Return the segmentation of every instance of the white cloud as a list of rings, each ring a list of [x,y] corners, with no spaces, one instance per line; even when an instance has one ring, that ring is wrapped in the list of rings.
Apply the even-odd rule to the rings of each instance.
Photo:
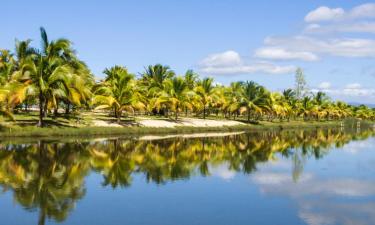
[[[331,87],[330,83],[326,82],[324,82],[319,85],[317,89],[314,89],[310,90],[314,93],[315,93],[319,91],[323,91],[333,97],[341,99],[341,98],[350,97],[358,97],[375,98],[375,90],[374,88],[370,88],[362,87],[362,85],[358,83],[354,83],[348,84],[345,87],[341,88],[335,88],[337,89],[331,88]]]
[[[330,8],[326,6],[322,6],[308,13],[305,17],[305,21],[309,23],[314,22],[332,21],[345,20],[366,19],[371,18],[375,18],[375,3],[366,3],[368,4],[363,4],[355,7],[352,9],[348,11],[346,11],[342,8]]]
[[[327,89],[331,88],[331,83],[329,82],[323,82],[319,84],[318,88],[321,89]]]
[[[311,33],[330,33],[334,32],[353,33],[375,33],[375,25],[374,21],[368,21],[375,18],[375,3],[366,3],[353,8],[347,11],[341,8],[329,8],[325,6],[320,7],[308,13],[305,18],[305,22],[310,23],[306,26],[305,31]]]
[[[304,51],[289,51],[285,49],[276,47],[264,47],[266,48],[261,48],[255,51],[255,57],[266,59],[277,60],[296,60],[311,61],[315,61],[319,59],[316,55],[310,52]]]
[[[350,83],[352,84],[347,84],[346,87],[346,89],[360,89],[361,88],[361,84],[357,83]]]
[[[363,21],[365,22],[347,23],[342,23],[336,24],[338,23],[323,26],[318,24],[311,24],[307,25],[305,29],[305,33],[332,33],[336,32],[353,33],[375,33],[375,22],[371,22]]]
[[[370,39],[350,38],[339,38],[326,40],[322,40],[302,35],[301,36],[287,37],[283,38],[273,37],[269,37],[265,39],[265,44],[270,47],[274,47],[283,48],[289,51],[299,51],[332,55],[334,56],[353,57],[375,57],[375,40]]]
[[[272,74],[283,74],[294,73],[296,67],[291,65],[284,66],[276,65],[272,63],[263,61],[261,62],[245,63],[237,52],[233,51],[225,51],[227,52],[212,54],[201,61],[199,64],[201,72],[208,74],[215,75],[243,74],[261,73]]]
[[[349,16],[353,18],[375,18],[375,3],[369,3],[361,5],[360,5],[354,8],[350,11]]]
[[[206,67],[214,67],[219,66],[217,67],[229,66],[234,66],[243,64],[240,56],[237,52],[231,50],[220,53],[212,54],[202,60],[201,65],[202,65]]]
[[[335,20],[343,17],[345,13],[345,11],[341,8],[329,8],[325,6],[322,6],[308,13],[305,17],[305,21],[308,22],[313,22],[324,21]]]

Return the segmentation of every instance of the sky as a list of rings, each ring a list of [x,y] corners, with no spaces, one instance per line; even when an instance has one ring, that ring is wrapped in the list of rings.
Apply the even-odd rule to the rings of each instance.
[[[96,77],[101,78],[104,68],[119,65],[125,66],[133,73],[138,74],[142,72],[145,66],[158,63],[169,66],[178,74],[184,74],[186,70],[192,69],[202,76],[214,77],[218,83],[227,84],[234,81],[253,80],[276,92],[294,86],[294,74],[297,66],[304,70],[308,86],[312,92],[325,91],[335,100],[371,104],[375,102],[375,2],[366,1],[318,0],[269,0],[259,1],[237,0],[155,0],[119,1],[80,0],[50,1],[4,0],[0,6],[2,14],[2,22],[0,34],[0,48],[13,50],[15,39],[21,40],[30,39],[35,47],[40,46],[39,27],[45,27],[50,39],[67,38],[71,40],[80,58],[86,62]]]

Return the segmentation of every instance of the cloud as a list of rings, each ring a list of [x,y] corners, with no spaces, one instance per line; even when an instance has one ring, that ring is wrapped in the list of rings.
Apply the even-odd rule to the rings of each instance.
[[[350,83],[352,84],[347,84],[345,88],[346,89],[361,89],[361,84],[357,83]]]
[[[355,7],[352,9],[348,11],[346,11],[342,8],[330,8],[326,6],[322,6],[308,13],[305,17],[305,22],[311,23],[312,22],[334,21],[343,20],[349,20],[362,19],[375,18],[375,3],[366,3],[368,4],[363,4]]]
[[[255,51],[255,57],[259,58],[275,60],[295,60],[312,61],[316,61],[320,58],[314,54],[310,52],[304,51],[289,51],[285,49],[276,47],[264,47],[266,48],[261,48]]]
[[[363,4],[356,7],[352,9],[350,13],[349,12],[349,17],[354,18],[375,18],[375,3],[366,3],[368,4]]]
[[[319,84],[318,88],[321,89],[327,89],[331,88],[331,83],[329,82],[323,82]]]
[[[284,66],[276,65],[270,62],[260,61],[249,63],[244,62],[241,57],[237,52],[233,51],[225,51],[225,52],[213,54],[210,55],[205,58],[199,63],[200,71],[206,74],[217,75],[243,74],[263,73],[268,74],[283,74],[294,73],[296,67],[291,65]]]
[[[341,8],[329,8],[325,6],[320,7],[310,12],[305,16],[305,20],[308,24],[305,29],[305,32],[312,33],[330,33],[334,32],[353,33],[375,33],[375,22],[370,20],[375,18],[375,3],[369,3],[357,6],[348,11]]]
[[[351,97],[358,97],[375,98],[375,89],[373,88],[367,88],[358,83],[351,83],[341,88],[331,88],[331,86],[329,82],[321,82],[323,83],[319,84],[317,88],[313,89],[311,89],[311,92],[315,93],[319,91],[323,91],[328,94],[336,98]]]
[[[345,11],[341,8],[334,8],[332,9],[325,6],[322,6],[308,13],[305,17],[305,21],[308,22],[326,21],[338,19],[343,17],[345,13]]]
[[[375,33],[375,22],[370,22],[364,21],[366,22],[348,23],[335,24],[327,25],[323,26],[318,24],[310,24],[304,29],[305,33],[332,33],[336,32],[357,33]]]
[[[212,54],[207,57],[201,61],[201,65],[205,66],[206,67],[216,67],[237,66],[242,64],[242,61],[240,55],[236,52],[231,50],[220,53]]]
[[[316,54],[326,54],[334,56],[353,57],[375,57],[375,40],[370,39],[350,38],[338,38],[326,40],[323,40],[302,35],[298,36],[288,37],[269,37],[265,39],[264,43],[269,47],[282,48],[288,51],[297,51],[310,52]]]

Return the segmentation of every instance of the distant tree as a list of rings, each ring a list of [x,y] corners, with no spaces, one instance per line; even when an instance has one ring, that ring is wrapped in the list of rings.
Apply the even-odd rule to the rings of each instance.
[[[295,94],[297,99],[301,99],[306,96],[307,90],[307,84],[306,82],[304,73],[302,69],[301,68],[297,68],[295,76]]]

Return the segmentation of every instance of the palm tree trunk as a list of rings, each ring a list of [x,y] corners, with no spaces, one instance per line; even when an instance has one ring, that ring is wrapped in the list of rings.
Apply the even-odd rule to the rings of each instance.
[[[58,101],[54,109],[54,116],[57,117],[58,115],[58,108],[59,110]]]
[[[28,100],[26,98],[25,103],[25,112],[28,112]]]
[[[70,105],[69,101],[66,105],[65,113],[67,116],[70,112]]]
[[[205,105],[204,107],[203,112],[203,119],[205,119],[206,109]]]
[[[247,113],[248,111],[247,116],[247,121],[250,122],[250,109],[251,108],[247,107]]]
[[[38,125],[39,127],[43,127],[43,96],[40,92],[39,97],[39,120]]]

